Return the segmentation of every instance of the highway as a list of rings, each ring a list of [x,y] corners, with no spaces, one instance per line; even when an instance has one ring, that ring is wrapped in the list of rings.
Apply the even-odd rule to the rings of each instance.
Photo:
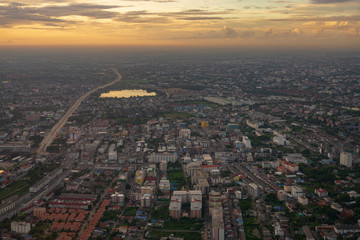
[[[63,116],[53,127],[49,133],[48,133],[40,144],[38,149],[37,152],[38,153],[46,152],[47,147],[52,143],[57,134],[63,126],[67,123],[68,119],[72,114],[88,96],[99,90],[107,87],[112,85],[121,80],[122,76],[121,75],[116,69],[112,69],[118,77],[113,81],[102,86],[100,86],[88,92],[83,95],[76,101],[72,107],[68,109],[68,110]]]
[[[55,178],[48,184],[42,189],[36,193],[33,194],[29,193],[19,198],[15,202],[15,207],[0,215],[0,221],[2,221],[6,218],[11,218],[21,211],[24,207],[29,205],[40,199],[43,196],[53,190],[57,187],[62,183],[63,183],[64,179],[70,175],[71,171],[72,170],[67,170]]]

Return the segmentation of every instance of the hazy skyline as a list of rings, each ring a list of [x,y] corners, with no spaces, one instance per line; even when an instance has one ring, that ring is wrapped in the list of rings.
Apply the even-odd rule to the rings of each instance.
[[[248,47],[301,48],[360,49],[360,2],[356,0],[300,0],[296,1],[286,0],[225,0],[221,1],[209,0],[192,1],[188,0],[129,0],[125,1],[95,0],[28,1],[28,0],[0,1],[0,45],[103,45],[186,46]]]

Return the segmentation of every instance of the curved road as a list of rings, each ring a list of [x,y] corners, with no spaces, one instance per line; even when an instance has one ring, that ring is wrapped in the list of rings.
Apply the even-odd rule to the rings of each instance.
[[[102,89],[112,85],[121,80],[122,76],[121,75],[116,69],[112,69],[118,77],[113,81],[102,86],[100,86],[86,93],[78,99],[75,103],[64,115],[53,127],[51,130],[43,140],[40,144],[38,149],[37,152],[38,153],[46,152],[46,148],[50,145],[60,130],[66,123],[68,119],[72,114],[80,105],[84,99],[85,99],[90,95],[100,89]]]

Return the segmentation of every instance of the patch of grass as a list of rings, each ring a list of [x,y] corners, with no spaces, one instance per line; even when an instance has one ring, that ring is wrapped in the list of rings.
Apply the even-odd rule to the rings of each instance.
[[[115,210],[113,211],[106,211],[103,213],[102,220],[111,221],[116,221],[119,214],[120,216],[121,212],[120,210]]]
[[[253,208],[252,204],[251,199],[243,199],[239,201],[239,205],[242,211],[244,211],[248,210],[253,209]]]
[[[163,229],[168,230],[201,230],[203,226],[203,220],[199,220],[190,218],[183,218],[179,220],[177,220],[171,219],[170,221],[166,221],[164,224],[164,225]]]
[[[7,188],[0,190],[0,200],[2,200],[8,197],[18,194],[18,195],[22,195],[28,192],[29,188],[29,184],[25,181],[17,181],[15,182],[10,184]]]
[[[175,233],[167,232],[159,230],[151,230],[149,239],[158,239],[161,237],[168,237],[172,234],[176,237],[180,237],[185,239],[188,240],[201,240],[202,238],[201,234],[196,232],[177,232]]]
[[[261,240],[262,238],[260,232],[260,225],[257,221],[256,218],[245,218],[244,221],[244,226],[246,237],[246,239],[253,240]]]
[[[106,89],[117,90],[119,90],[128,89],[137,85],[142,84],[148,84],[149,82],[148,80],[142,79],[121,79],[121,80],[110,87]]]
[[[115,120],[116,124],[120,125],[135,124],[143,124],[150,120],[150,118],[144,117],[128,117],[124,118],[116,118]]]
[[[181,112],[174,112],[170,113],[167,113],[159,115],[165,117],[163,118],[172,119],[186,119],[191,116],[190,115],[189,113]]]
[[[123,216],[134,216],[136,215],[136,211],[139,209],[136,207],[127,207],[124,212]]]
[[[30,178],[30,184],[34,184],[35,183],[43,177],[44,177],[44,173],[50,172],[59,167],[61,165],[57,164],[48,164],[44,165],[41,165],[30,171],[25,177],[26,178]]]
[[[189,100],[179,101],[173,102],[177,104],[188,105],[201,105],[211,107],[215,107],[219,106],[218,104],[207,101],[205,100],[200,99],[196,100]]]
[[[246,237],[246,239],[255,240],[260,240],[262,239],[260,230],[261,230],[260,224],[258,223],[256,218],[244,215],[244,226]],[[244,199],[239,201],[239,205],[242,211],[245,212],[248,210],[252,210],[254,209],[253,206],[251,199]]]
[[[45,164],[47,165],[42,165],[38,166],[31,170],[30,170],[28,174],[23,177],[27,180],[22,180],[16,181],[12,183],[4,189],[0,190],[0,200],[7,198],[16,194],[21,196],[29,191],[29,186],[31,186],[44,177],[44,173],[49,172],[60,166],[57,164]]]
[[[181,237],[185,239],[195,240],[202,239],[202,235],[201,237],[200,231],[203,227],[203,220],[200,220],[188,218],[183,218],[178,220],[170,219],[172,220],[164,222],[164,227],[160,228],[152,228],[151,231],[150,235],[151,235],[150,239],[158,239],[158,237],[167,237],[171,235],[169,234],[174,234],[175,237]],[[183,232],[171,232],[174,231],[181,231]],[[189,231],[195,231],[193,232],[187,232]]]
[[[30,231],[29,234],[33,236],[31,237],[36,237],[40,239],[42,239],[44,237],[46,229],[48,229],[50,227],[50,223],[43,222],[39,221]]]
[[[176,171],[169,171],[168,174],[168,178],[171,183],[179,183],[180,186],[185,186],[185,183],[184,174],[182,170],[178,170]]]
[[[152,219],[168,219],[169,215],[169,204],[165,204],[167,205],[158,206],[160,207],[155,207],[152,209],[151,216]]]

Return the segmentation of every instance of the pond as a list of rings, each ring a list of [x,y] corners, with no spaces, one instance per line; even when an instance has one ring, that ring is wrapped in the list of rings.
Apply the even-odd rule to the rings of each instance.
[[[146,90],[138,89],[133,89],[131,90],[112,91],[111,91],[107,93],[104,93],[100,95],[100,98],[127,98],[134,97],[151,96],[156,96],[156,93],[154,92],[147,92]]]

